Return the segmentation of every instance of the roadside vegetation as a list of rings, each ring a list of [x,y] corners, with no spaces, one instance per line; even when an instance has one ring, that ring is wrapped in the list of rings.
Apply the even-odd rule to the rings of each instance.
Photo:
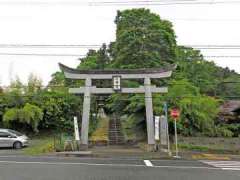
[[[31,139],[31,143],[29,147],[23,149],[23,154],[28,155],[39,155],[46,154],[50,153],[55,152],[54,143],[54,139],[52,137],[46,138],[48,137],[39,137],[37,138],[33,138]]]

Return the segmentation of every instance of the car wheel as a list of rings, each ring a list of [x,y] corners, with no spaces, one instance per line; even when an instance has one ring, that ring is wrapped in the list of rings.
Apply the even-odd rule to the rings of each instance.
[[[16,149],[21,149],[22,147],[22,143],[20,142],[16,142],[13,144],[13,148]]]

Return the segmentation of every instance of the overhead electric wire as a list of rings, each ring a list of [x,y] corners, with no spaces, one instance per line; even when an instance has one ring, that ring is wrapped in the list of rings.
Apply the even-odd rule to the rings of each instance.
[[[240,49],[240,47],[194,47],[192,48],[198,49],[202,49],[215,50],[223,50],[221,49],[228,50],[236,50]]]
[[[0,48],[97,48],[101,47],[101,45],[93,44],[0,44]]]
[[[0,48],[10,48],[8,49],[15,48],[37,48],[41,49],[42,48],[46,49],[51,48],[88,48],[86,49],[95,48],[99,48],[103,45],[99,44],[0,44]],[[181,46],[192,48],[207,49],[240,49],[240,45],[198,45],[184,44],[180,45],[182,44],[178,45]]]
[[[74,86],[58,85],[41,85],[39,86],[35,86],[32,88],[38,88],[42,89],[49,88],[79,88],[79,86],[74,87]],[[0,88],[9,89],[18,89],[19,87],[23,89],[28,87],[31,88],[30,86],[26,85],[21,85],[18,87],[11,86],[7,85],[9,86],[3,86],[5,85],[1,86],[0,84]],[[217,83],[218,85],[227,84],[232,84],[230,83],[236,84],[240,84],[240,81],[221,81]],[[175,85],[185,85],[187,84],[181,83],[174,83],[168,82],[164,85],[168,86]],[[202,82],[205,84],[212,84],[214,83],[208,82],[204,82],[200,80],[199,79],[199,83]],[[85,87],[91,87],[93,86],[88,86],[82,85]]]
[[[75,57],[73,56],[80,57],[84,57],[87,55],[77,54],[54,54],[46,53],[48,54],[40,53],[0,53],[0,56],[54,56],[58,57],[62,56],[69,57],[67,56],[71,57]]]
[[[240,55],[205,55],[207,56],[202,56],[205,58],[240,58]]]
[[[45,48],[43,49],[60,48],[73,48],[73,49],[77,48],[81,48],[92,49],[99,48],[103,45],[97,44],[0,44],[0,49],[11,49],[24,48],[29,49],[33,48],[40,49]],[[69,57],[84,57],[87,56],[83,54],[59,53],[24,53],[16,52],[18,53],[12,52],[6,52],[0,51],[0,56],[54,56],[58,57],[62,56]],[[218,45],[210,45],[204,44],[206,45],[186,44],[181,44],[183,45],[178,45],[188,48],[190,48],[202,50],[236,50],[240,49],[240,45],[235,45],[226,44]],[[209,58],[240,58],[240,55],[217,55],[213,54],[215,55],[205,55],[202,57]]]
[[[15,97],[13,98],[19,97],[23,97],[21,98],[28,97],[33,97],[37,98],[39,97],[44,99],[55,98],[65,98],[65,96],[61,95],[49,96],[51,97],[47,96],[41,95],[43,96],[33,95],[15,94],[17,95],[9,94],[7,96],[4,94],[0,94],[0,98]],[[192,99],[201,98],[201,96],[167,96],[165,100],[161,100],[163,101],[173,99],[188,98]],[[235,99],[240,98],[240,96],[208,96],[214,98],[226,99],[230,99],[234,98]],[[159,97],[152,96],[152,97],[136,96],[133,98],[137,100],[152,99],[159,99]],[[117,101],[131,101],[131,99],[130,98],[118,97]],[[110,96],[102,95],[96,96],[98,95],[92,95],[92,97],[96,97],[94,98],[101,96],[101,97],[110,98]],[[78,96],[80,95],[72,94],[67,94],[70,95],[74,96]],[[98,100],[102,100],[100,97],[99,99],[95,99]]]
[[[236,4],[240,3],[240,1],[232,1],[234,0],[226,1],[200,1],[196,0],[190,1],[183,0],[175,1],[154,1],[151,0],[147,1],[111,1],[102,1],[89,3],[92,5],[99,6],[105,5],[106,6],[118,5],[119,6],[144,6],[142,5],[156,6],[178,5],[206,5],[223,4]]]
[[[240,45],[179,45],[182,46],[189,47],[189,48],[204,49],[228,49],[232,50],[236,49],[240,49]]]
[[[88,55],[78,54],[56,54],[46,53],[48,54],[40,53],[1,53],[0,51],[0,56],[48,56],[59,57],[63,56],[64,57],[84,57]],[[207,56],[202,56],[205,58],[240,58],[240,55],[205,55]],[[198,57],[200,56],[195,56],[197,57]],[[194,57],[194,56],[190,56],[193,57]]]
[[[205,5],[226,4],[239,4],[240,2],[240,1],[235,0],[223,1],[225,0],[218,1],[208,0],[204,1],[196,0],[164,0],[166,1],[160,0],[137,0],[133,1],[130,0],[124,1],[76,1],[71,0],[67,1],[68,0],[50,1],[44,1],[40,0],[36,1],[31,1],[21,0],[19,1],[0,1],[0,4],[5,5],[70,5],[91,6],[146,6],[144,5],[151,6],[161,6],[182,5]]]

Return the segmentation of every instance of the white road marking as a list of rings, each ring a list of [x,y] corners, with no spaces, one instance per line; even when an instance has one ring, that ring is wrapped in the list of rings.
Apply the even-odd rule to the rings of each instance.
[[[240,171],[240,168],[220,168],[223,170],[229,170],[236,171]]]
[[[14,161],[0,161],[0,165],[3,164],[28,164],[45,165],[74,165],[75,167],[79,167],[75,165],[90,166],[104,166],[121,167],[141,167],[143,168],[147,166],[145,165],[127,164],[106,164],[98,163],[100,164],[94,163],[80,163],[62,162],[36,162],[38,161],[32,162]],[[199,169],[216,170],[220,170],[222,169],[211,167],[191,166],[151,166],[154,168],[160,168],[177,169]]]
[[[206,160],[200,162],[210,165],[214,167],[219,168],[223,170],[229,170],[240,171],[240,161],[204,161]]]
[[[153,165],[150,160],[144,160],[145,165],[149,167],[152,167]]]
[[[96,166],[128,166],[145,167],[145,165],[128,164],[111,164],[95,163],[84,163],[68,162],[45,162],[47,161],[43,162],[39,162],[35,161],[35,162],[28,161],[22,162],[24,161],[0,161],[0,163],[15,164],[31,164],[48,165],[79,165]]]

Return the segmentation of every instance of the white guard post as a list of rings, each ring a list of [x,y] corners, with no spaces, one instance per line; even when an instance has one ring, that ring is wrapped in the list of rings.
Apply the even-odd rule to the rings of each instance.
[[[77,117],[74,117],[74,128],[75,136],[75,140],[78,141],[80,140],[79,131],[78,124]]]
[[[158,141],[160,140],[159,135],[159,129],[160,117],[159,116],[155,116],[155,140]]]

